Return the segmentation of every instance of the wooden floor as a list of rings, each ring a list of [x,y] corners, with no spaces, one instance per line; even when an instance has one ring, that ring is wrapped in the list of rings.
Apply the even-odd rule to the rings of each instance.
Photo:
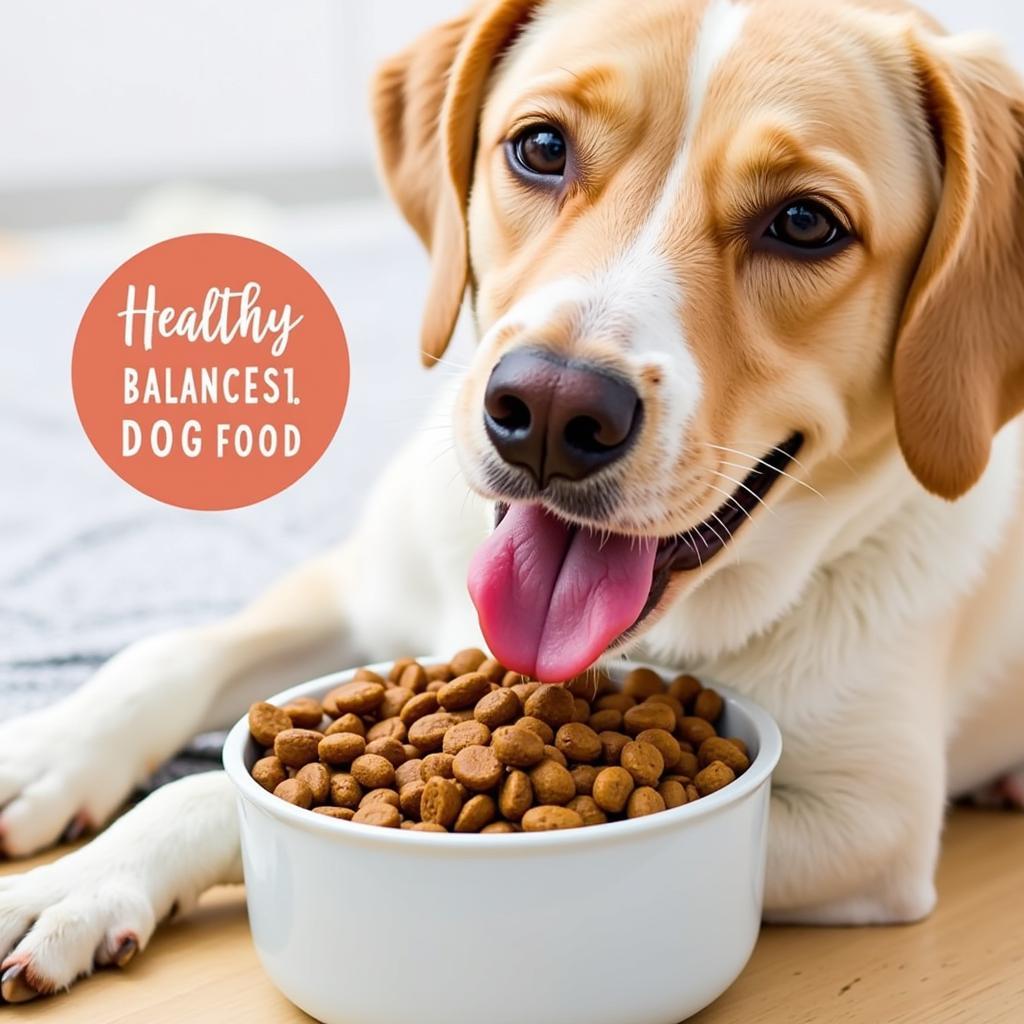
[[[939,881],[939,909],[928,921],[914,926],[878,929],[765,928],[749,967],[730,991],[691,1021],[701,1024],[1016,1024],[1024,1023],[1024,815],[959,809],[950,817]],[[76,986],[70,993],[21,1006],[0,1006],[1,1024],[32,1022],[71,1024],[297,1024],[311,1019],[288,1004],[265,979],[248,935],[242,892],[224,888],[209,892],[192,918],[158,932],[147,951],[124,971],[106,970]],[[15,865],[3,865],[0,874],[13,872]]]

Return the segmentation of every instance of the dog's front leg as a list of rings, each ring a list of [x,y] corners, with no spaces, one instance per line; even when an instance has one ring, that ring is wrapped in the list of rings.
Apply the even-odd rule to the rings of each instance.
[[[19,1002],[68,987],[76,979],[103,965],[123,966],[145,946],[159,921],[171,913],[183,913],[193,906],[201,893],[214,884],[242,881],[235,801],[232,785],[223,771],[183,778],[156,791],[92,842],[61,859],[25,873],[0,878],[0,1000]]]

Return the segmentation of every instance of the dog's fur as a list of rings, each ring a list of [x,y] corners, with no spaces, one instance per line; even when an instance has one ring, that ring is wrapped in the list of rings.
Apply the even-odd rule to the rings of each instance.
[[[481,343],[454,399],[455,455],[434,430],[424,430],[384,473],[355,535],[228,622],[148,640],[123,652],[64,704],[0,726],[0,836],[8,853],[21,856],[56,840],[72,818],[104,823],[145,773],[199,729],[229,722],[272,689],[336,667],[480,640],[463,584],[470,555],[492,524],[492,503],[526,485],[507,472],[495,488],[496,456],[481,426],[482,389],[497,358],[523,343],[597,361],[632,380],[644,399],[644,435],[595,485],[557,484],[541,499],[581,523],[626,534],[670,536],[709,516],[762,454],[797,429],[807,437],[799,459],[725,549],[699,571],[677,575],[638,639],[640,655],[716,679],[752,696],[778,719],[786,741],[772,796],[766,912],[769,919],[823,923],[909,922],[929,913],[945,801],[1024,762],[1024,558],[1024,439],[1018,413],[1024,403],[1024,193],[1024,86],[984,39],[944,37],[927,19],[894,1],[550,0],[486,0],[385,66],[375,85],[384,174],[406,217],[431,250],[434,265],[421,345],[429,363],[442,357],[468,285]],[[0,953],[35,990],[52,991],[113,956],[127,934],[143,945],[172,903],[186,904],[209,883],[240,878],[230,789],[220,775],[184,780],[159,791],[93,843],[59,862],[0,882]],[[750,216],[799,194],[828,195],[851,217],[857,241],[826,261],[800,263],[756,250],[744,228]],[[566,125],[586,166],[558,195],[524,187],[510,176],[503,141],[533,118]],[[478,497],[451,485],[456,459]],[[619,498],[592,511],[599,490]]]

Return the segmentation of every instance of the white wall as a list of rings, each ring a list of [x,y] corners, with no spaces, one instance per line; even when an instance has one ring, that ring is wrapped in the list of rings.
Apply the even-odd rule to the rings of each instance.
[[[56,187],[345,164],[369,161],[372,148],[364,83],[375,61],[413,38],[421,29],[464,7],[464,0],[80,0],[2,0],[0,10],[0,189]],[[1015,0],[928,0],[923,4],[955,28],[985,27],[997,31],[1024,67],[1024,3]]]

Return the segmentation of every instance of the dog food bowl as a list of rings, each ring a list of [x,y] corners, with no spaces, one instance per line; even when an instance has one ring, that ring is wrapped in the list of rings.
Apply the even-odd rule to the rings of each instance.
[[[271,980],[289,1000],[324,1024],[566,1024],[676,1024],[713,1001],[737,978],[752,952],[760,926],[771,776],[781,751],[780,731],[765,710],[717,685],[725,700],[721,732],[744,739],[752,757],[750,768],[730,785],[694,803],[640,818],[571,830],[512,834],[439,834],[352,824],[299,809],[263,790],[248,773],[260,753],[244,718],[230,731],[224,751],[224,766],[237,788],[249,920],[256,949]],[[321,697],[354,674],[347,670],[314,680],[270,698],[277,705],[300,696]],[[634,665],[622,664],[608,673],[619,682]]]

